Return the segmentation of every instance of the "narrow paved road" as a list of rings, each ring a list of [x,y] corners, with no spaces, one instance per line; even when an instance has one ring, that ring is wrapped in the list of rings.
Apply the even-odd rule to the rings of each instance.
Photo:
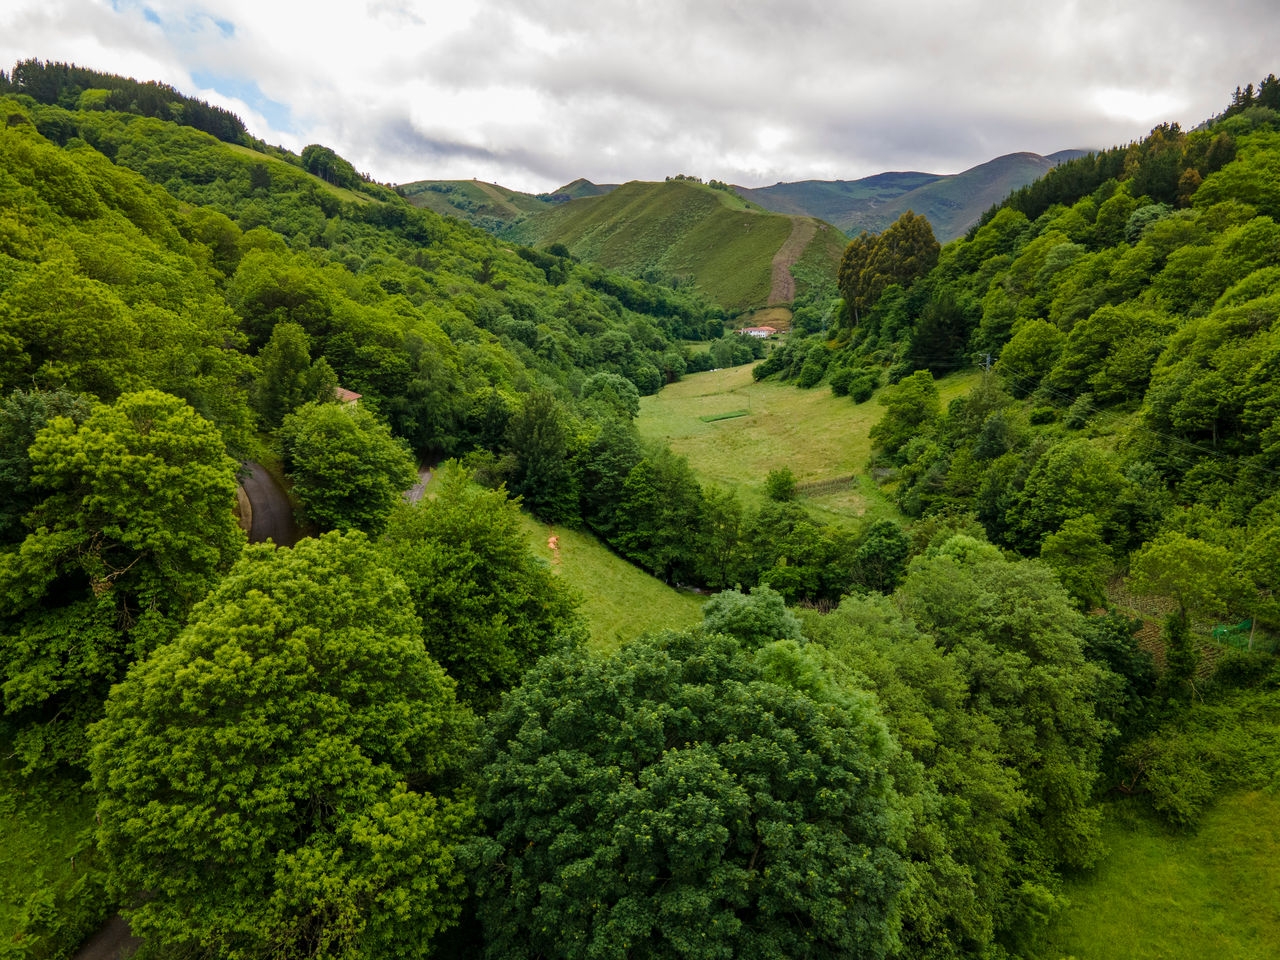
[[[249,537],[250,542],[259,543],[269,539],[278,546],[293,546],[300,538],[300,531],[294,519],[292,508],[287,496],[273,476],[260,464],[246,460],[242,485],[252,507],[252,521]]]
[[[102,929],[85,943],[75,954],[73,960],[124,960],[134,954],[142,943],[141,939],[133,936],[126,922],[120,915],[116,913]]]

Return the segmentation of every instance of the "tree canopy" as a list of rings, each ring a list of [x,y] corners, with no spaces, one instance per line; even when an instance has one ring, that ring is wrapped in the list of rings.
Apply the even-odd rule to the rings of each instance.
[[[401,494],[416,482],[417,472],[406,446],[392,436],[388,428],[363,407],[347,404],[309,402],[285,418],[280,434],[285,456],[285,467],[294,484],[304,520],[322,530],[360,530],[370,534],[380,531]]]
[[[493,838],[477,844],[481,914],[491,957],[884,957],[894,944],[893,903],[901,884],[898,802],[886,772],[892,744],[874,707],[862,696],[826,700],[784,680],[797,671],[769,670],[730,638],[692,633],[634,642],[607,660],[571,653],[542,661],[492,718],[485,735],[480,808]],[[776,660],[804,660],[796,641],[784,641]]]
[[[108,861],[111,890],[122,900],[134,932],[158,944],[231,958],[376,955],[427,956],[432,935],[456,921],[465,892],[453,847],[471,831],[472,803],[453,792],[473,734],[470,716],[454,700],[454,684],[422,648],[419,623],[402,582],[384,568],[363,535],[332,533],[285,550],[254,545],[194,613],[186,630],[137,665],[108,698],[105,718],[93,728],[92,771],[98,798],[98,846]]]
[[[539,657],[580,641],[584,631],[576,612],[577,598],[546,564],[531,555],[517,504],[507,499],[505,490],[486,490],[474,485],[470,474],[452,462],[439,470],[429,496],[414,504],[401,505],[392,513],[379,545],[388,565],[406,581],[415,609],[423,621],[426,649],[458,683],[460,697],[477,707],[489,709]]]

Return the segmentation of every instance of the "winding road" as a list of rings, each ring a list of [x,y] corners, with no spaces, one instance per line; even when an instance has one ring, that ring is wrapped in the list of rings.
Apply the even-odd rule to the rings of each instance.
[[[291,503],[276,479],[260,463],[245,461],[242,486],[251,505],[252,517],[248,538],[250,542],[257,543],[269,540],[279,546],[292,546],[300,539],[301,533],[295,521]]]

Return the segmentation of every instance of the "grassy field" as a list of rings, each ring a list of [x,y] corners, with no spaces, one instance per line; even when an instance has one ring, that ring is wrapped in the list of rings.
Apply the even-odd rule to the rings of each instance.
[[[1074,883],[1066,891],[1073,904],[1050,932],[1040,956],[1045,960],[1112,960],[1200,960],[1205,957],[1238,960],[1270,960],[1280,955],[1280,795],[1252,792],[1226,798],[1207,815],[1201,829],[1194,835],[1174,835],[1143,817],[1132,805],[1118,804],[1110,808],[1106,837],[1111,855],[1090,878]]]
[[[524,520],[533,554],[550,563],[554,571],[583,594],[583,610],[590,626],[593,648],[607,652],[645,632],[688,627],[701,621],[701,607],[706,597],[674,590],[614,554],[590,535],[561,527],[550,528],[525,513]],[[548,544],[553,534],[557,539],[557,548],[553,551]]]
[[[868,432],[884,411],[873,399],[861,404],[833,396],[826,385],[803,391],[790,384],[753,381],[750,365],[690,375],[653,396],[642,398],[638,427],[644,437],[661,441],[686,458],[702,480],[737,492],[744,502],[757,505],[764,501],[764,481],[770,470],[788,467],[802,484],[856,475],[855,483],[838,491],[811,498],[808,503],[816,512],[837,520],[896,513],[863,472],[871,451]],[[944,409],[950,399],[966,392],[978,381],[979,373],[963,373],[946,378],[938,383]],[[743,410],[748,415],[725,419],[703,419]]]

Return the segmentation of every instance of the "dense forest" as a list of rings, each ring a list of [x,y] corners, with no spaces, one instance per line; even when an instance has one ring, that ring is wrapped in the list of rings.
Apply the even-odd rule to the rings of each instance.
[[[760,344],[725,332],[725,314],[687,291],[574,260],[564,248],[525,249],[411,205],[318,143],[295,157],[168,88],[35,61],[0,77],[0,551],[0,686],[5,810],[27,795],[90,799],[94,823],[75,843],[75,878],[7,905],[13,956],[63,957],[118,909],[154,957],[378,956],[603,957],[1032,957],[1071,877],[1099,862],[1106,795],[1136,794],[1171,827],[1187,830],[1228,790],[1272,784],[1280,762],[1280,675],[1274,658],[1280,573],[1280,302],[1280,121],[1270,77],[1199,131],[1161,126],[1142,142],[1068,162],[990,213],[969,236],[940,248],[922,217],[852,241],[839,274],[840,304],[799,303],[794,334],[754,371],[884,406],[869,467],[902,516],[844,527],[814,518],[782,465],[758,507],[699,479],[682,457],[638,437],[640,399],[691,372],[762,359]],[[591,647],[575,594],[525,547],[520,507],[544,521],[581,527],[662,580],[714,590],[698,626],[635,640],[608,656]],[[235,516],[238,465],[250,457],[280,464],[310,535],[290,549],[246,543]],[[974,391],[942,410],[933,376],[976,363],[987,369]],[[429,498],[402,501],[420,462],[442,463]],[[1157,645],[1139,646],[1134,603],[1161,624]]]

